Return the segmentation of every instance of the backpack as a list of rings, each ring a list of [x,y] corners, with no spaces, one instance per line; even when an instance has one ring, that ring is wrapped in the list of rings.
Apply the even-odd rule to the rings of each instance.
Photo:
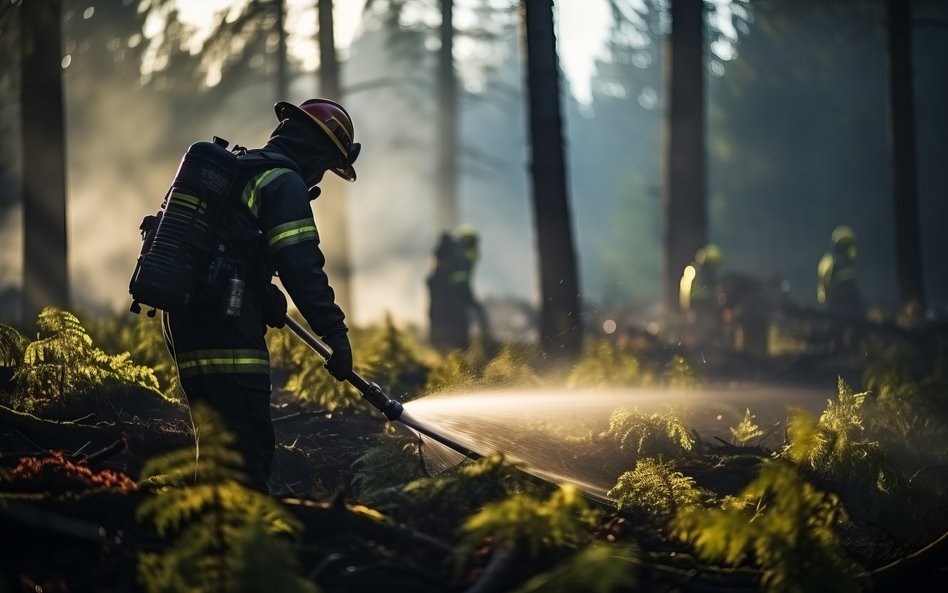
[[[262,235],[252,211],[240,201],[240,191],[254,174],[276,166],[297,169],[289,159],[269,156],[244,159],[247,150],[237,146],[228,151],[228,141],[215,137],[212,141],[197,142],[188,148],[158,212],[143,219],[139,228],[142,236],[142,247],[129,284],[129,292],[133,298],[130,311],[140,314],[142,304],[150,307],[149,316],[154,316],[156,309],[176,313],[189,310],[202,303],[211,306],[222,306],[226,316],[239,316],[244,286],[241,255],[247,245],[257,241]]]

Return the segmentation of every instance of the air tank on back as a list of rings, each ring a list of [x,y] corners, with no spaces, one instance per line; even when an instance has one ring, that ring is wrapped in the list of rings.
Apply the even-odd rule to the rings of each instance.
[[[156,218],[157,227],[149,238],[149,230],[145,228],[148,218],[142,225],[144,243],[129,289],[134,301],[131,310],[136,311],[138,303],[171,312],[186,310],[195,299],[208,273],[208,267],[219,247],[216,231],[237,177],[237,157],[226,149],[226,142],[215,138],[215,142],[199,142],[191,145],[183,157],[173,182]]]

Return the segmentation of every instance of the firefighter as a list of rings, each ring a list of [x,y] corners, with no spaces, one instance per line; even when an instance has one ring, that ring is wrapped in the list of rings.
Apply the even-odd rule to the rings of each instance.
[[[310,99],[297,106],[282,101],[274,106],[279,122],[263,149],[249,150],[241,162],[286,163],[282,166],[269,166],[243,184],[240,199],[254,215],[258,230],[239,252],[247,283],[238,317],[227,317],[206,308],[196,307],[184,313],[163,314],[163,330],[189,403],[203,402],[210,406],[234,435],[236,448],[243,457],[248,484],[266,493],[275,441],[270,411],[269,357],[264,337],[268,326],[280,327],[286,311],[286,301],[270,282],[276,272],[305,320],[333,351],[325,366],[334,378],[342,381],[352,373],[352,355],[343,311],[336,304],[324,267],[325,263],[310,203],[319,193],[318,185],[327,170],[350,182],[357,178],[353,166],[362,146],[354,142],[354,126],[344,107],[325,99]]]
[[[684,270],[680,282],[679,305],[688,325],[692,327],[695,339],[702,343],[715,342],[720,336],[721,324],[720,314],[718,273],[723,262],[723,251],[714,244],[708,244],[696,251],[694,260]]]
[[[480,257],[478,232],[469,225],[462,225],[452,234],[443,232],[435,249],[432,270],[427,280],[430,300],[429,306],[430,338],[432,345],[441,350],[462,349],[470,345],[470,325],[472,316],[482,339],[489,341],[490,337],[486,313],[483,307],[474,296],[471,282],[474,267]]]
[[[858,254],[855,231],[847,225],[840,225],[832,233],[832,248],[823,254],[818,264],[817,293],[818,302],[826,307],[829,312],[835,315],[850,317],[862,315],[863,303],[856,281],[855,262]]]

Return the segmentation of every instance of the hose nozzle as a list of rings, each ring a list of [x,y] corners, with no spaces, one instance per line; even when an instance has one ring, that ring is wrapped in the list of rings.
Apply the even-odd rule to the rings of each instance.
[[[390,398],[385,394],[377,383],[371,382],[363,392],[363,398],[383,413],[388,420],[395,421],[401,417],[403,410],[403,405],[399,402]]]

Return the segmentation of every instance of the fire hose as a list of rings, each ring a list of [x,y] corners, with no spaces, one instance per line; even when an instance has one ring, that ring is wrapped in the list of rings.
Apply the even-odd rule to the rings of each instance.
[[[353,370],[345,380],[361,393],[363,399],[377,409],[390,421],[397,421],[418,433],[423,435],[471,459],[481,459],[481,455],[440,433],[431,427],[415,419],[406,411],[401,403],[389,397],[378,384],[367,380]],[[332,351],[328,345],[312,334],[296,320],[287,314],[285,319],[288,327],[294,333],[323,359],[328,360],[332,355]]]

